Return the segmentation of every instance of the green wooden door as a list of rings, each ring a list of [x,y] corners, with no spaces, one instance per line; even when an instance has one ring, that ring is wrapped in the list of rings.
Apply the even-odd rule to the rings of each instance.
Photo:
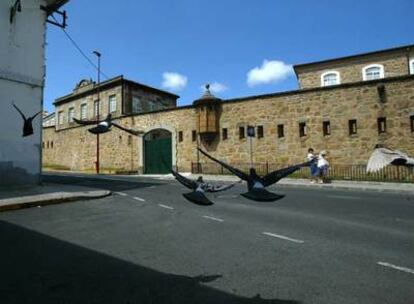
[[[145,174],[161,174],[170,173],[170,169],[172,166],[172,144],[171,137],[167,138],[148,140],[145,141]]]

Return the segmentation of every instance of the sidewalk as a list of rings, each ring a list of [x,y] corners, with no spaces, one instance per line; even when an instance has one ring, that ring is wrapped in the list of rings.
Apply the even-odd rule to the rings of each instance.
[[[307,179],[301,179],[285,178],[280,180],[277,184],[273,185],[273,187],[278,186],[298,188],[313,188],[335,189],[359,191],[371,191],[378,192],[399,193],[410,194],[414,195],[414,183],[394,183],[378,182],[356,181],[351,181],[335,180],[330,183],[322,184],[313,184]],[[234,182],[240,180],[236,177],[227,175],[202,175],[205,180],[212,181],[225,181]],[[194,179],[200,175],[193,174],[188,177]]]
[[[17,189],[8,189],[0,188],[0,212],[10,210],[39,206],[43,206],[47,205],[79,200],[92,199],[104,197],[109,195],[112,193],[107,190],[98,190],[91,188],[80,186],[76,186],[48,183],[47,183],[40,186],[25,187]]]

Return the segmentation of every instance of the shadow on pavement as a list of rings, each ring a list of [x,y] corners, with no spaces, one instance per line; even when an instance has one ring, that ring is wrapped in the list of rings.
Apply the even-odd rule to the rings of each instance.
[[[42,177],[42,182],[74,186],[81,186],[108,190],[113,191],[122,191],[135,189],[149,187],[155,185],[159,185],[159,183],[145,182],[140,181],[124,180],[117,180],[105,179],[105,177],[96,177],[82,176],[82,177],[66,175],[59,175],[43,174]]]
[[[40,303],[44,304],[67,303],[141,303],[192,303],[260,303],[293,304],[300,302],[288,300],[263,299],[258,295],[252,298],[247,298],[233,295],[202,284],[220,279],[221,275],[198,276],[192,277],[163,273],[72,244],[48,236],[4,221],[0,221],[0,242],[2,246],[0,252],[0,298],[2,304],[21,303]]]

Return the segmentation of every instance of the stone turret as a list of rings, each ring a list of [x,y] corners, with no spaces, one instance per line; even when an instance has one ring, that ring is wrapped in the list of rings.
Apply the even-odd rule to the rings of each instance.
[[[219,125],[219,121],[221,110],[221,104],[222,100],[214,96],[210,91],[210,85],[207,84],[205,93],[198,99],[192,102],[196,109],[197,121],[197,131],[199,135],[201,140],[209,144],[214,140],[219,133],[220,128]]]

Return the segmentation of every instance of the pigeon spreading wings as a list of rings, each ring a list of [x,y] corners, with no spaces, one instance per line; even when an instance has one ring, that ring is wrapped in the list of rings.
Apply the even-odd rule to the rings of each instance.
[[[175,171],[171,169],[171,172],[177,180],[179,182],[186,187],[192,190],[192,192],[183,194],[186,199],[196,204],[201,205],[212,205],[213,203],[205,196],[205,192],[218,192],[230,189],[239,182],[228,185],[214,186],[204,182],[200,176],[196,181],[187,178]]]
[[[393,150],[377,145],[370,157],[368,161],[367,168],[367,173],[372,173],[377,172],[383,168],[389,165],[405,166],[410,167],[414,166],[414,158],[410,157],[405,153],[397,150]]]
[[[245,197],[253,200],[260,201],[273,201],[281,198],[284,196],[267,191],[265,188],[277,182],[281,179],[293,173],[303,167],[309,166],[314,160],[300,164],[299,164],[276,170],[262,177],[257,174],[254,168],[251,168],[249,174],[247,174],[238,169],[231,166],[226,163],[219,160],[213,157],[207,153],[200,149],[198,149],[200,152],[212,160],[218,163],[235,175],[241,179],[247,181],[248,192],[241,194]]]
[[[87,126],[88,125],[98,125],[95,127],[87,130],[91,133],[94,134],[102,134],[110,131],[112,126],[113,126],[124,131],[128,133],[136,136],[144,134],[144,132],[139,130],[129,129],[122,126],[118,124],[113,122],[111,113],[110,115],[109,113],[105,120],[81,120],[74,118],[73,120],[77,123],[81,125]]]
[[[25,137],[33,134],[33,129],[32,122],[36,116],[42,112],[42,111],[37,112],[37,113],[30,117],[26,118],[26,117],[20,109],[12,102],[13,107],[16,109],[21,116],[24,122],[23,128],[23,132],[22,137]]]

